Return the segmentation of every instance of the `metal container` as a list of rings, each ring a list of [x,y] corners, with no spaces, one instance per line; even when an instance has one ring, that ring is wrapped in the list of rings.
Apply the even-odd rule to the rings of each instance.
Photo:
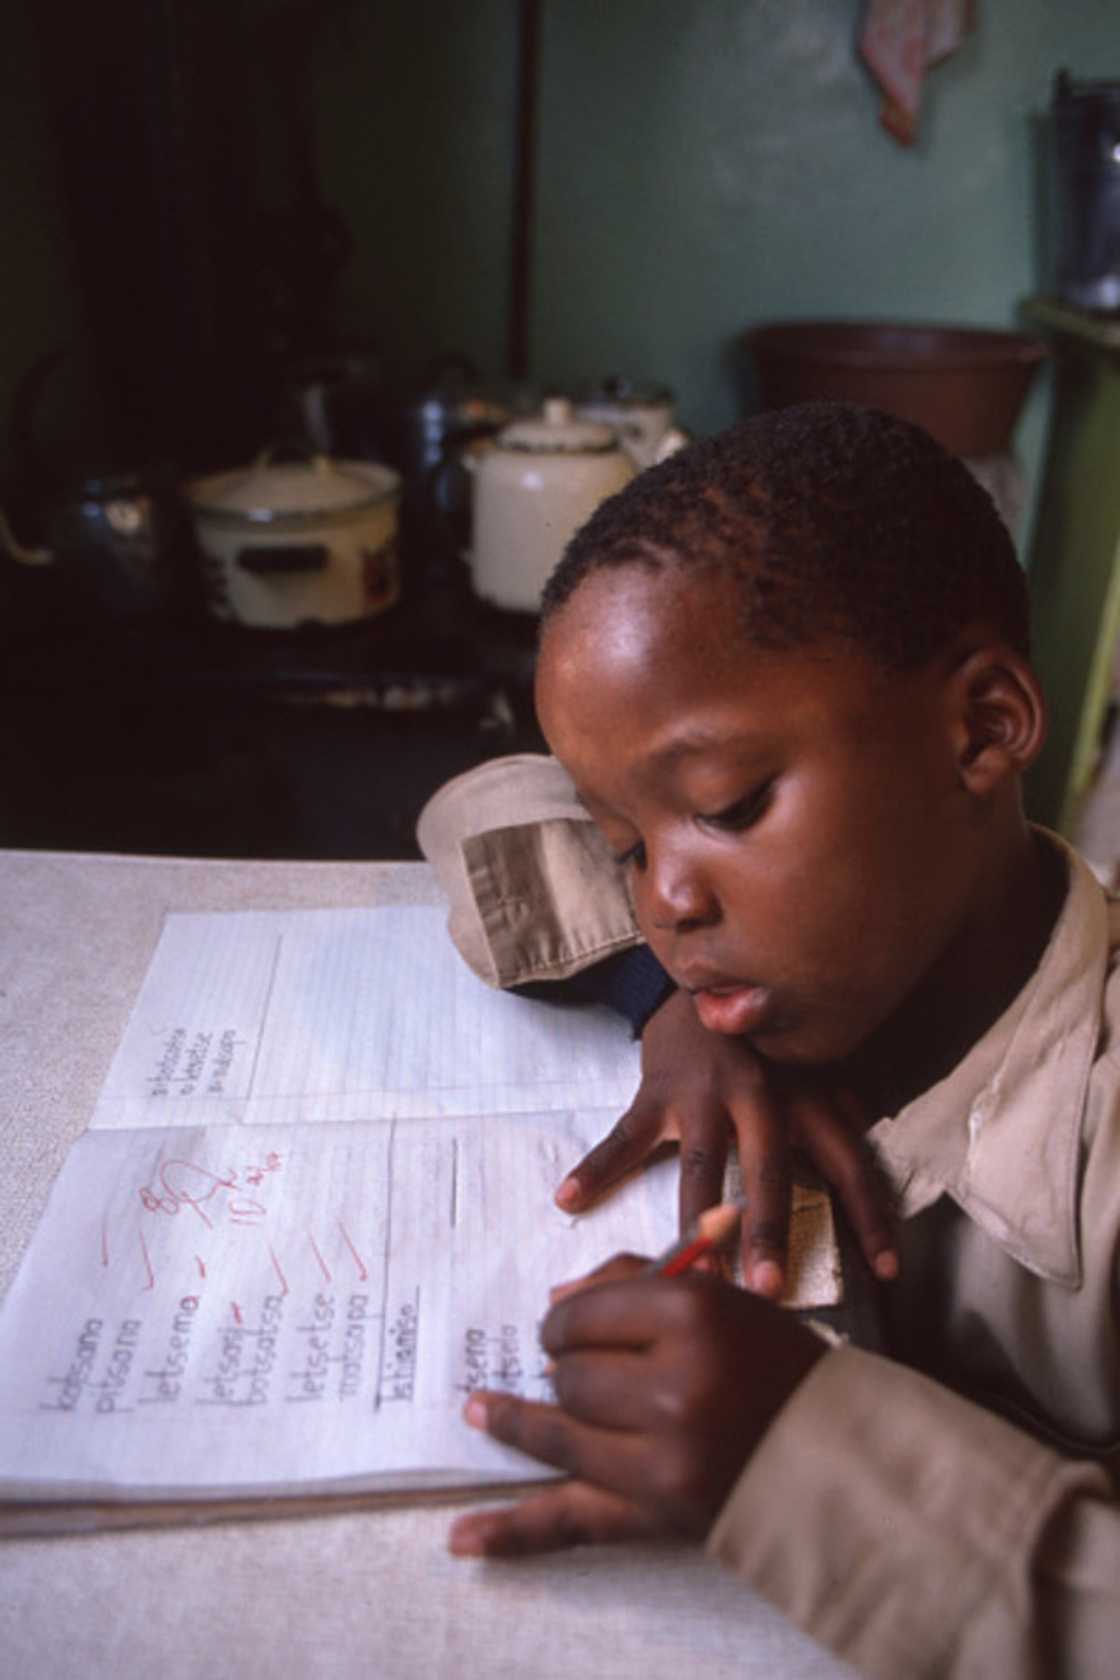
[[[1055,76],[1051,110],[1052,180],[1052,213],[1055,225],[1055,279],[1060,296],[1076,307],[1094,311],[1120,310],[1120,81],[1074,82],[1064,69]]]

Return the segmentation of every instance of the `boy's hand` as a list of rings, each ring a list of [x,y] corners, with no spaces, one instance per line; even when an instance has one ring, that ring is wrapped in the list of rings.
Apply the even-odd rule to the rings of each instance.
[[[742,1229],[744,1279],[755,1292],[777,1299],[784,1288],[792,1178],[791,1150],[800,1145],[827,1183],[837,1192],[869,1265],[880,1279],[896,1277],[898,1265],[885,1198],[862,1143],[863,1123],[844,1094],[825,1094],[809,1081],[765,1062],[745,1040],[706,1031],[688,994],[679,990],[661,1006],[647,1024],[642,1041],[642,1081],[634,1101],[609,1134],[573,1170],[557,1190],[557,1203],[568,1212],[579,1212],[668,1141],[679,1139],[681,1160],[680,1219],[685,1230],[704,1209],[720,1201],[730,1141],[737,1139],[747,1209]]]
[[[601,1274],[615,1279],[569,1295],[549,1312],[542,1327],[542,1345],[553,1360],[558,1405],[538,1404],[500,1393],[476,1393],[467,1401],[467,1421],[520,1450],[568,1472],[573,1479],[505,1509],[482,1509],[460,1518],[451,1529],[450,1548],[459,1555],[517,1555],[585,1542],[605,1542],[661,1535],[705,1536],[753,1450],[771,1420],[827,1348],[793,1316],[729,1284],[694,1275],[668,1280],[645,1274],[640,1260],[616,1258]]]

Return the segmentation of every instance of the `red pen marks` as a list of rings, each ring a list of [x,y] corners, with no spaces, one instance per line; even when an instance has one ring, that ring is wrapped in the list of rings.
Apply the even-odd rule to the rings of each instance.
[[[201,1278],[205,1279],[207,1275],[207,1269],[202,1257],[196,1254],[195,1257],[196,1264]]]
[[[282,1286],[282,1295],[286,1296],[289,1292],[289,1285],[275,1252],[269,1244],[269,1254],[272,1265],[279,1279]]]
[[[232,1314],[235,1322],[239,1326],[243,1324],[243,1315],[239,1304],[235,1300],[231,1305]]]
[[[270,1151],[261,1164],[247,1164],[243,1170],[246,1183],[255,1186],[259,1185],[264,1181],[265,1175],[279,1171],[282,1166],[282,1158],[277,1151]]]
[[[150,1291],[154,1288],[155,1276],[151,1261],[149,1252],[143,1232],[139,1232],[139,1239],[148,1279],[144,1292]]]
[[[308,1229],[307,1236],[325,1280],[328,1284],[333,1281],[332,1276],[312,1232]]]
[[[185,1209],[195,1213],[209,1230],[214,1227],[215,1217],[224,1212],[232,1224],[251,1226],[264,1218],[267,1212],[264,1203],[245,1193],[236,1170],[215,1173],[193,1162],[181,1158],[158,1162],[151,1182],[138,1190],[142,1205],[148,1213],[176,1216]]]
[[[368,1270],[361,1256],[358,1252],[345,1227],[339,1222],[339,1227],[343,1240],[354,1260],[357,1270],[359,1280],[363,1282],[368,1280]]]
[[[101,1263],[103,1267],[108,1267],[109,1261],[107,1215],[103,1215],[101,1226]]]

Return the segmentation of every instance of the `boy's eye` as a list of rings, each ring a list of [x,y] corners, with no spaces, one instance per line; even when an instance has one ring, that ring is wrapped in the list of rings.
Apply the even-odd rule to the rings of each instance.
[[[723,832],[740,832],[749,827],[760,818],[769,804],[773,788],[773,781],[767,781],[752,790],[740,799],[712,814],[701,814],[698,820]]]
[[[615,854],[614,862],[621,867],[633,864],[636,868],[641,869],[645,867],[646,855],[644,842],[639,841],[621,853]]]

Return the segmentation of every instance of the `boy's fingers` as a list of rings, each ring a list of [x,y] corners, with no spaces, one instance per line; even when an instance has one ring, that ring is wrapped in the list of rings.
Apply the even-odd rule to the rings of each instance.
[[[856,1113],[850,1100],[837,1095],[829,1102],[806,1093],[792,1100],[800,1141],[824,1179],[836,1190],[869,1266],[878,1278],[888,1281],[898,1276],[899,1262],[891,1221],[887,1191],[861,1138],[863,1115]]]
[[[721,1201],[728,1153],[730,1117],[722,1105],[708,1107],[697,1116],[681,1119],[680,1140],[679,1217],[682,1234],[690,1230],[701,1213]]]
[[[742,1225],[742,1254],[744,1281],[749,1290],[776,1300],[784,1287],[787,1258],[792,1178],[789,1142],[786,1128],[773,1100],[760,1090],[753,1095],[749,1110],[736,1116],[743,1190],[746,1204]]]
[[[701,1322],[712,1301],[706,1292],[723,1286],[691,1273],[668,1280],[646,1273],[573,1294],[550,1309],[539,1330],[542,1348],[553,1360],[580,1350],[643,1352],[666,1336],[688,1334],[699,1318]]]
[[[591,1427],[568,1417],[559,1407],[525,1400],[499,1391],[477,1391],[468,1398],[463,1417],[473,1427],[483,1429],[491,1436],[539,1461],[626,1496],[639,1494],[648,1480],[648,1456],[641,1438],[618,1431]]]
[[[469,1512],[456,1520],[449,1535],[449,1549],[454,1555],[495,1557],[528,1555],[584,1544],[609,1543],[651,1536],[661,1531],[656,1519],[626,1498],[579,1482],[571,1482],[528,1497],[513,1506]]]
[[[664,1138],[660,1111],[645,1104],[634,1103],[622,1116],[611,1130],[577,1165],[562,1182],[555,1194],[555,1202],[566,1211],[580,1211],[644,1160]]]
[[[590,1425],[625,1431],[646,1431],[664,1421],[664,1407],[659,1404],[656,1380],[652,1380],[644,1355],[636,1352],[571,1352],[556,1362],[552,1382],[558,1401],[568,1415]]]

